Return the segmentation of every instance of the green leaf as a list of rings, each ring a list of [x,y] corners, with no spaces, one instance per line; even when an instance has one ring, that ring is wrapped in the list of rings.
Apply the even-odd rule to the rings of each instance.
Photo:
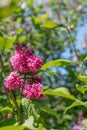
[[[82,94],[86,93],[84,92],[87,91],[87,85],[81,86],[77,84],[76,85],[76,89],[82,93]]]
[[[48,95],[59,96],[67,98],[73,100],[75,100],[75,97],[69,93],[68,89],[63,87],[58,88],[53,90],[51,89],[49,89],[45,91],[44,90],[44,94]]]
[[[9,101],[13,107],[14,106],[15,106],[14,102],[11,98]]]
[[[27,130],[29,129],[23,126],[7,126],[5,127],[1,127],[0,130]]]
[[[5,107],[1,109],[0,108],[0,112],[6,114],[14,112],[13,111],[13,109],[7,106],[8,107]]]
[[[17,34],[18,35],[22,33],[23,32],[23,28],[21,27],[19,28],[18,28],[16,32]]]
[[[35,24],[40,24],[40,23],[48,18],[48,13],[41,15],[37,17],[34,17],[33,15],[32,19],[34,20]]]
[[[57,27],[58,26],[55,22],[47,21],[42,25],[41,26],[41,27],[46,28],[53,29]]]
[[[58,59],[58,60],[51,61],[46,63],[42,66],[41,70],[45,70],[50,67],[55,67],[68,65],[73,64],[73,62],[69,60]]]
[[[4,37],[0,37],[0,48],[1,48],[5,51],[7,51],[13,46],[15,39],[9,39]]]
[[[8,16],[13,12],[19,1],[20,0],[0,0],[0,19],[4,18]]]
[[[79,75],[78,78],[80,80],[84,82],[85,83],[87,83],[87,76],[83,76]]]
[[[73,102],[70,106],[65,109],[64,113],[65,113],[70,109],[77,106],[82,105],[78,102]]]
[[[46,72],[47,74],[52,75],[56,75],[56,72],[55,72],[51,70],[50,70]]]
[[[58,120],[59,120],[58,115],[58,113],[53,109],[45,107],[41,107],[41,110],[47,113],[56,117],[57,119]]]
[[[35,130],[47,130],[43,127],[42,123],[40,123],[38,128]]]
[[[85,57],[85,60],[84,58],[83,63],[87,60],[87,57]]]
[[[83,102],[79,100],[77,100],[70,105],[70,106],[65,109],[64,113],[65,113],[70,109],[77,106],[83,106],[87,107],[87,102]]]
[[[42,124],[40,122],[38,129],[36,130],[43,130]]]

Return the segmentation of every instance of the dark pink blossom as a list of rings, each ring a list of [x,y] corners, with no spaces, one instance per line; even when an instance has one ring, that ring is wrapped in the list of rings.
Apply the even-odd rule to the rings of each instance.
[[[16,50],[19,51],[19,50],[23,51],[26,55],[30,57],[31,56],[33,56],[34,52],[33,48],[32,48],[28,46],[26,46],[28,45],[24,43],[18,44],[17,42],[16,46]]]
[[[16,72],[11,72],[9,76],[5,77],[4,81],[4,85],[5,89],[10,90],[18,89],[22,87],[23,87],[24,83],[24,80],[19,76],[18,72],[14,71]]]
[[[23,73],[32,72],[37,72],[41,67],[43,63],[43,61],[41,57],[37,56],[28,56],[32,54],[29,54],[32,53],[32,49],[31,52],[30,51],[29,49],[27,52],[26,52],[20,49],[17,49],[14,54],[10,59],[10,61],[14,69],[18,71]]]
[[[25,72],[29,72],[29,67],[27,66],[28,64],[28,58],[25,53],[21,50],[17,50],[19,51],[15,51],[15,53],[10,59],[10,61],[14,69],[20,72],[27,73]]]
[[[37,76],[33,76],[35,77],[32,77],[33,82],[36,83],[42,83],[42,77]]]
[[[43,61],[41,57],[37,56],[31,56],[28,60],[28,66],[30,70],[30,72],[36,72],[40,69],[43,64]]]
[[[27,80],[25,82],[25,87],[28,83],[28,85],[31,84],[38,83],[42,83],[42,77],[37,76],[35,75],[36,76],[31,77],[33,76],[27,78]]]
[[[23,91],[23,95],[27,98],[32,99],[38,99],[44,97],[43,93],[42,95],[43,89],[42,88],[42,84],[38,83],[39,84],[34,84],[30,85],[30,84],[25,87]]]

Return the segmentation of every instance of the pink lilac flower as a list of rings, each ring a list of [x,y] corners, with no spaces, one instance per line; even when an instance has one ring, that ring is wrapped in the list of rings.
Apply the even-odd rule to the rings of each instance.
[[[40,69],[43,64],[43,61],[41,57],[37,56],[31,56],[28,60],[28,66],[30,70],[30,72],[36,72]]]
[[[22,87],[23,87],[24,83],[24,80],[19,76],[18,72],[14,71],[16,72],[11,72],[9,76],[5,77],[4,81],[4,85],[5,89],[10,90],[18,89]]]
[[[25,50],[23,49],[27,46],[24,46],[20,45],[19,47],[19,44],[16,48],[15,54],[10,58],[10,61],[14,69],[18,71],[23,73],[32,72],[37,72],[39,70],[43,63],[42,58],[38,56],[33,56],[33,54],[34,52],[32,48],[31,48],[26,51],[26,48]]]
[[[39,84],[34,84],[30,85],[30,84],[25,87],[23,91],[23,94],[26,98],[31,99],[38,99],[44,97],[43,93],[42,95],[43,89],[42,88],[42,84],[38,83]]]
[[[7,116],[8,119],[12,118],[12,116],[13,116],[10,112]]]
[[[15,51],[15,53],[10,59],[10,61],[14,69],[20,72],[27,73],[25,72],[29,72],[29,67],[27,66],[28,64],[27,60],[28,62],[28,57],[26,55],[22,50],[17,50],[19,51]]]

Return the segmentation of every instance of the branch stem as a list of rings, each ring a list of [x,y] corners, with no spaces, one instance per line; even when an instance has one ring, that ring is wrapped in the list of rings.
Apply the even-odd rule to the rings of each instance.
[[[71,33],[72,33],[68,22],[68,27],[66,27],[67,30],[70,37],[70,38],[73,48],[74,51],[78,61],[78,64],[77,64],[80,69],[80,70],[83,76],[84,75],[85,75],[84,71],[81,64],[82,61],[79,59],[79,56],[77,52],[76,48],[74,44],[74,41],[73,41]]]
[[[16,108],[16,112],[19,124],[20,126],[23,122],[22,115],[21,114],[20,109],[17,102],[15,97],[13,91],[10,91],[10,94]]]

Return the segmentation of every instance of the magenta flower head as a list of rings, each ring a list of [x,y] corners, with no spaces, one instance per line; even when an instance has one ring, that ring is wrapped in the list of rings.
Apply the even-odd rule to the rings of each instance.
[[[26,86],[24,90],[23,89],[23,94],[26,98],[31,99],[39,99],[44,97],[44,94],[42,94],[43,90],[42,88],[42,84],[38,83],[39,84],[34,84],[30,85],[30,84]]]
[[[33,72],[34,73],[38,71],[41,67],[43,63],[43,62],[42,58],[38,56],[34,56],[34,50],[30,47],[29,47],[25,44],[17,44],[16,46],[16,50],[14,54],[10,59],[10,61],[12,65],[15,70],[23,73]]]
[[[10,75],[4,78],[4,86],[7,90],[11,90],[18,89],[22,87],[23,87],[24,83],[24,80],[19,76],[18,72],[14,71],[16,72],[11,72]]]
[[[41,57],[37,56],[31,56],[28,60],[28,66],[30,70],[30,72],[34,72],[34,73],[38,71],[41,67],[43,65],[43,61]]]
[[[29,72],[29,67],[27,66],[28,62],[26,61],[28,61],[28,57],[26,55],[22,50],[17,50],[19,51],[15,51],[15,53],[10,59],[10,61],[14,69],[20,72],[27,73],[25,72]]]

